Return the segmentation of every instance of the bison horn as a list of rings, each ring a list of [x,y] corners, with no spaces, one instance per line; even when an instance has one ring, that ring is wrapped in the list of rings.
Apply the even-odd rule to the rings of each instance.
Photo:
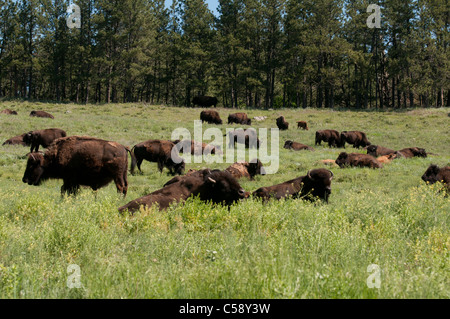
[[[313,180],[313,178],[311,176],[311,171],[312,170],[308,171],[307,176],[309,179]]]
[[[217,184],[216,180],[215,180],[210,177],[208,177],[208,180],[215,184],[216,182]]]
[[[333,179],[334,175],[332,171],[330,169],[329,171],[331,175],[330,180]]]

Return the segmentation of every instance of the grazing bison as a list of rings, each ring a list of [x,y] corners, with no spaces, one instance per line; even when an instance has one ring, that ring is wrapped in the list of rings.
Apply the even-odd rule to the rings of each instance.
[[[54,140],[67,136],[66,132],[63,130],[55,128],[47,129],[41,130],[31,131],[26,134],[23,139],[26,144],[31,145],[30,152],[39,152],[39,146],[42,146],[44,148],[48,148]]]
[[[28,159],[26,168],[22,182],[37,186],[43,181],[50,179],[63,179],[63,185],[61,188],[61,193],[76,194],[80,186],[87,186],[95,190],[105,186],[114,181],[118,192],[126,196],[128,186],[127,175],[128,156],[127,152],[131,153],[130,149],[118,143],[90,137],[73,136],[57,139],[44,153],[32,153],[28,154]]]
[[[300,128],[304,130],[309,130],[309,128],[307,122],[303,121],[298,121],[297,124],[297,128]]]
[[[291,196],[294,198],[302,198],[310,200],[313,200],[318,197],[327,202],[331,193],[331,182],[334,176],[330,170],[324,169],[315,169],[308,172],[306,176],[302,176],[292,180],[276,185],[268,187],[263,187],[253,192],[253,196],[267,200],[271,198],[279,199]]]
[[[232,148],[234,147],[236,143],[244,144],[246,148],[255,148],[259,149],[260,145],[260,141],[257,136],[257,133],[255,129],[250,128],[250,129],[245,130],[241,129],[237,129],[233,131],[228,132],[229,142],[228,148]]]
[[[342,147],[342,145],[339,132],[335,130],[320,130],[316,132],[315,143],[315,145],[321,145],[321,141],[327,142],[330,148],[333,147]]]
[[[359,131],[342,131],[340,137],[342,147],[346,148],[345,147],[345,143],[352,144],[354,148],[366,147],[372,144],[367,139],[366,133]]]
[[[219,100],[215,97],[207,96],[197,96],[193,98],[192,102],[194,106],[199,105],[197,106],[204,107],[209,107],[214,106],[215,108]]]
[[[140,209],[141,206],[150,207],[155,204],[159,205],[159,210],[165,210],[173,203],[183,201],[190,197],[194,197],[199,196],[202,201],[210,201],[215,204],[224,204],[230,206],[235,202],[247,197],[248,195],[233,176],[229,173],[225,171],[205,169],[189,176],[183,177],[177,181],[170,183],[166,183],[165,187],[150,194],[134,200],[119,208],[119,212],[123,212],[127,210],[130,212],[134,212]]]
[[[18,136],[12,137],[14,138],[9,139],[2,144],[4,145],[16,145],[29,146],[31,145],[24,141],[24,138],[27,133],[25,133],[23,134]]]
[[[282,116],[280,116],[280,117],[276,119],[276,123],[278,128],[281,130],[288,130],[289,126],[289,123],[284,120],[286,119]]]
[[[1,114],[14,115],[18,115],[18,113],[16,111],[8,109],[4,109],[6,110],[2,110],[0,113]]]
[[[430,165],[429,167],[421,177],[424,182],[428,183],[433,184],[437,182],[442,182],[445,186],[448,191],[450,191],[450,166],[447,166],[440,168],[436,165]]]
[[[336,161],[336,164],[340,166],[339,167],[343,168],[348,166],[355,167],[382,168],[382,164],[379,162],[373,157],[369,155],[365,154],[355,153],[351,153],[349,154],[345,152],[342,152],[338,157]]]
[[[185,167],[185,163],[181,156],[180,158],[177,151],[171,152],[175,145],[172,141],[164,140],[148,140],[134,146],[131,151],[134,155],[136,160],[132,162],[131,168],[131,172],[133,175],[136,165],[141,172],[141,165],[144,159],[145,160],[158,163],[158,170],[162,173],[164,167],[167,167],[172,175],[178,174],[179,175],[183,174]]]
[[[32,111],[30,114],[31,118],[32,117],[49,118],[54,119],[54,116],[49,113],[48,113],[44,111]]]
[[[239,179],[243,177],[249,178],[250,180],[254,180],[254,176],[259,175],[264,175],[266,174],[263,166],[260,160],[256,159],[253,160],[249,162],[239,162],[235,163],[227,168],[226,171],[228,171],[231,175],[237,179]]]
[[[396,152],[397,151],[387,148],[377,145],[370,145],[366,148],[367,150],[367,154],[373,156],[373,157],[377,157],[382,156],[389,155]]]
[[[206,122],[210,124],[216,124],[220,125],[223,123],[218,112],[213,110],[204,110],[206,111],[202,111],[200,115],[200,118],[202,122]]]
[[[202,156],[203,154],[207,155],[208,154],[221,154],[222,152],[219,147],[210,144],[202,143],[192,140],[174,140],[176,141],[172,141],[175,145],[175,146],[179,153],[184,153],[185,150],[189,152],[191,155]]]
[[[304,150],[314,151],[314,148],[308,146],[300,143],[289,140],[287,142],[286,140],[284,147],[285,149],[289,149],[297,151]]]
[[[235,114],[230,114],[228,118],[228,124],[232,124],[234,123],[244,125],[251,125],[251,119],[249,118],[248,117],[246,113],[233,113]]]
[[[406,148],[399,151],[396,153],[399,153],[399,157],[411,158],[414,157],[421,157],[425,158],[427,157],[427,153],[424,148],[413,147],[411,148]]]

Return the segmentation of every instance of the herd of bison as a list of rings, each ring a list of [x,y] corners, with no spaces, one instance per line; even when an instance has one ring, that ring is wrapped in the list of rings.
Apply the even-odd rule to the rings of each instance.
[[[239,178],[247,178],[253,180],[256,175],[266,175],[262,162],[257,159],[248,162],[237,162],[223,171],[215,169],[190,170],[185,174],[185,162],[178,154],[189,149],[192,155],[217,154],[222,152],[220,147],[188,140],[178,141],[152,139],[138,144],[131,149],[116,142],[83,136],[68,136],[63,129],[51,128],[31,131],[7,140],[3,145],[21,145],[30,147],[23,182],[37,186],[43,181],[50,179],[63,179],[61,193],[76,194],[81,186],[87,186],[95,190],[105,186],[114,181],[118,191],[126,197],[128,186],[127,174],[128,168],[128,153],[131,157],[130,173],[134,174],[136,165],[140,171],[143,160],[157,163],[160,173],[166,167],[174,177],[155,192],[134,200],[119,208],[119,212],[128,211],[132,213],[144,206],[158,205],[160,210],[167,209],[172,203],[183,201],[190,197],[198,196],[201,200],[219,204],[229,205],[251,196],[265,200],[278,199],[289,197],[311,200],[318,198],[327,202],[331,192],[331,183],[334,175],[330,170],[322,168],[310,170],[307,174],[277,185],[262,187],[251,193],[244,190],[239,183]],[[367,154],[341,152],[336,160],[322,160],[322,164],[344,167],[357,167],[382,168],[384,164],[399,158],[427,157],[426,149],[415,147],[407,148],[396,151],[379,145],[371,145],[365,132],[355,131],[318,130],[314,141],[316,146],[324,142],[330,147],[343,148],[348,144],[367,150]],[[260,148],[260,142],[254,129],[239,129],[229,133],[229,147],[234,148],[236,143],[243,143],[248,148]],[[431,184],[438,182],[444,183],[447,190],[450,190],[450,166],[440,168],[431,164],[421,178]],[[218,112],[214,110],[201,111],[200,118],[203,122],[221,125],[223,123]],[[228,116],[228,124],[251,125],[252,121],[245,113],[235,113]],[[284,143],[284,148],[296,151],[304,150],[315,151],[313,147],[289,140]],[[289,130],[289,124],[282,116],[275,120],[279,130]],[[29,115],[34,117],[55,118],[45,111],[32,111]],[[309,130],[308,123],[299,120],[297,128]],[[16,111],[7,109],[0,112],[4,114],[17,115]],[[266,117],[254,117],[255,121],[263,121]],[[39,151],[40,146],[47,149],[45,153]],[[210,101],[213,105],[218,101]]]

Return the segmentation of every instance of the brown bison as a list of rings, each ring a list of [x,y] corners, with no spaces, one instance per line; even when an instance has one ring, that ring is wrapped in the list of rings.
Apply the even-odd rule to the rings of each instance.
[[[249,118],[248,117],[246,113],[233,113],[235,114],[230,114],[228,118],[228,124],[232,124],[234,123],[244,125],[251,125],[251,119]]]
[[[46,118],[54,119],[54,116],[49,113],[48,113],[44,111],[32,111],[30,114],[31,117],[35,117]]]
[[[213,110],[204,110],[206,111],[202,111],[200,115],[200,118],[202,122],[206,122],[210,124],[216,124],[220,125],[223,123],[218,112]]]
[[[229,142],[228,146],[229,148],[233,148],[234,147],[236,143],[244,144],[246,148],[255,148],[259,149],[260,145],[260,141],[257,136],[257,133],[255,129],[250,128],[245,130],[241,129],[237,129],[233,131],[228,132]]]
[[[141,206],[148,207],[157,204],[160,210],[165,210],[173,203],[183,201],[190,197],[194,197],[198,196],[203,201],[209,201],[215,204],[224,204],[229,206],[238,201],[249,196],[240,185],[238,181],[229,173],[225,171],[205,169],[189,176],[183,177],[176,181],[171,183],[167,183],[165,187],[150,194],[134,200],[119,208],[119,212],[123,212],[127,210],[130,212],[134,212],[140,209]]]
[[[30,152],[39,152],[39,146],[42,146],[44,148],[48,148],[54,140],[67,136],[66,132],[63,130],[55,128],[47,129],[41,130],[31,131],[26,134],[23,139],[26,144],[31,145]]]
[[[131,152],[134,154],[136,161],[133,161],[131,167],[131,172],[133,175],[136,165],[141,172],[141,165],[144,159],[145,160],[158,163],[158,170],[162,173],[164,167],[167,167],[172,175],[178,174],[179,175],[183,174],[185,167],[185,161],[179,156],[174,144],[172,141],[164,140],[149,140],[138,144],[133,147]]]
[[[197,106],[204,107],[209,107],[214,106],[215,108],[219,100],[215,97],[207,96],[197,96],[193,98],[192,102],[194,106],[199,105]]]
[[[321,145],[321,141],[327,142],[330,148],[333,147],[342,147],[342,145],[339,132],[335,130],[320,130],[316,132],[315,143],[315,145]]]
[[[308,172],[306,176],[302,176],[280,184],[268,187],[263,187],[253,192],[253,196],[267,200],[271,198],[279,199],[291,196],[294,198],[304,198],[312,201],[317,197],[327,202],[331,193],[331,182],[334,176],[330,170],[324,169],[315,169]]]
[[[24,138],[27,133],[25,133],[23,134],[18,136],[12,137],[14,138],[9,139],[2,144],[4,145],[15,145],[30,146],[30,144],[26,143],[24,140]]]
[[[284,120],[286,119],[282,116],[280,116],[280,117],[276,119],[276,123],[278,128],[281,130],[288,130],[289,126],[289,123]]]
[[[424,148],[413,147],[411,148],[406,148],[399,151],[396,153],[399,153],[399,157],[411,158],[414,157],[421,157],[425,158],[427,157],[427,153]]]
[[[307,122],[303,121],[297,121],[297,128],[300,128],[304,130],[309,130],[309,128]]]
[[[8,109],[5,109],[1,111],[0,114],[14,115],[18,115],[17,111],[12,110]]]
[[[264,175],[266,174],[263,166],[260,160],[256,159],[253,160],[249,162],[239,162],[235,163],[227,168],[226,171],[228,171],[231,175],[237,179],[244,177],[249,178],[247,179],[254,180],[255,175]]]
[[[367,150],[367,154],[373,156],[373,157],[377,157],[382,156],[389,155],[396,152],[397,151],[377,145],[370,145],[366,148]]]
[[[304,150],[314,151],[314,148],[308,146],[300,143],[289,140],[285,142],[284,148],[287,149],[293,150],[297,151]]]
[[[192,140],[174,140],[176,141],[172,141],[175,145],[175,146],[179,153],[184,153],[184,151],[188,151],[191,155],[202,156],[203,154],[207,155],[208,154],[221,154],[222,152],[219,147],[210,144],[202,143]]]
[[[103,187],[114,181],[118,192],[126,196],[128,185],[127,179],[128,151],[131,155],[130,149],[118,143],[90,137],[72,136],[55,140],[45,153],[29,153],[26,169],[22,181],[31,185],[39,186],[42,181],[50,179],[63,179],[63,185],[61,188],[61,193],[76,194],[80,186],[87,186],[95,190]]]
[[[336,161],[337,166],[338,165],[342,168],[350,166],[351,167],[361,167],[378,168],[382,168],[382,165],[378,160],[371,156],[366,154],[355,153],[351,153],[349,154],[345,152],[341,152]]]
[[[359,131],[342,131],[340,137],[341,146],[345,148],[345,143],[351,144],[355,148],[366,147],[372,144],[367,139],[366,133]]]
[[[442,182],[445,186],[448,191],[450,191],[450,166],[447,166],[440,168],[436,165],[430,165],[429,167],[421,177],[423,181],[430,184],[434,184],[437,182]]]

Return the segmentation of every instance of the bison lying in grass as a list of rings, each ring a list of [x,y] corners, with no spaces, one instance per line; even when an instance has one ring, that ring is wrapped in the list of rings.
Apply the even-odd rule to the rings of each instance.
[[[15,145],[30,146],[30,144],[24,141],[24,138],[27,133],[24,133],[24,134],[16,136],[5,141],[2,145]]]
[[[342,152],[338,157],[336,161],[337,166],[338,164],[340,168],[349,167],[361,167],[378,168],[382,168],[382,165],[378,160],[371,156],[366,154],[355,153],[351,153],[349,154],[345,152]]]
[[[442,182],[445,186],[448,192],[449,190],[450,192],[450,166],[447,166],[440,168],[436,165],[430,165],[428,169],[426,171],[422,176],[422,180],[427,183],[431,184],[435,184],[437,182]]]
[[[231,175],[237,179],[239,179],[243,177],[250,178],[248,179],[253,180],[256,175],[265,175],[265,171],[263,166],[260,160],[255,159],[249,162],[239,162],[235,163],[226,169]]]
[[[134,200],[119,208],[119,212],[127,211],[132,212],[138,211],[141,206],[146,207],[150,207],[157,204],[160,210],[166,210],[171,204],[186,200],[187,198],[199,196],[202,201],[210,201],[215,204],[223,204],[230,206],[235,202],[248,197],[248,195],[233,176],[229,173],[225,171],[213,170],[205,169],[205,170],[193,172],[191,175],[182,177],[167,183],[165,187],[150,194]]]
[[[285,142],[284,147],[286,149],[288,149],[296,151],[305,150],[314,151],[314,148],[308,146],[300,143],[289,140]]]
[[[324,169],[315,169],[308,172],[307,175],[296,178],[277,185],[260,188],[253,193],[253,197],[261,198],[268,201],[270,198],[279,199],[288,197],[297,198],[302,198],[310,200],[314,200],[315,198],[319,198],[327,202],[331,193],[331,182],[334,176],[330,170]]]
[[[23,178],[23,182],[32,185],[38,186],[43,181],[50,179],[63,179],[63,185],[61,188],[61,193],[76,194],[80,186],[87,186],[95,190],[108,185],[111,181],[115,182],[118,192],[126,196],[128,187],[127,174],[128,156],[129,148],[117,143],[89,137],[72,136],[56,140],[47,150],[45,154],[39,153],[29,153],[26,169]]]
[[[34,117],[47,118],[54,119],[54,116],[47,112],[43,111],[32,111],[31,110],[30,117]]]

